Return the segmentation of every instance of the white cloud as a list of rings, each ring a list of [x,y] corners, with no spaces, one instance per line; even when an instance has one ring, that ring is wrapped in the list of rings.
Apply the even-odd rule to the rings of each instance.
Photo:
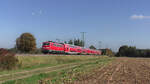
[[[39,11],[35,11],[30,14],[34,15],[42,15],[43,13],[43,11],[41,10],[37,10]]]
[[[44,12],[41,10],[39,10],[39,14],[42,14]]]
[[[133,15],[129,18],[134,19],[150,19],[150,16],[145,16],[141,14],[142,15],[135,15],[137,14]]]
[[[35,12],[30,13],[33,15],[35,15]]]

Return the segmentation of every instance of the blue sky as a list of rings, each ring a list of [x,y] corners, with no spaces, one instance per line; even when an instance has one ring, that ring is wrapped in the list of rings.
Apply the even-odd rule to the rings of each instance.
[[[137,46],[139,48],[150,48],[150,38],[149,40],[150,32],[150,10],[149,12],[150,4],[150,0],[0,0],[0,38],[1,38],[0,43],[0,47],[9,48],[13,47],[15,43],[15,39],[25,32],[30,32],[36,37],[38,46],[39,48],[43,41],[60,39],[61,41],[68,40],[74,38],[81,38],[81,32],[86,32],[86,45],[95,44],[93,45],[98,46],[98,42],[101,41],[101,47],[103,48],[107,47],[116,50],[119,46],[124,44]]]

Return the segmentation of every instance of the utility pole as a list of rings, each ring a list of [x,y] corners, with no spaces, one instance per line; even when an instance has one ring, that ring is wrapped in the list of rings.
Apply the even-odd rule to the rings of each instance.
[[[98,44],[99,42],[99,49],[101,49],[101,43],[103,42],[99,41]]]
[[[85,47],[85,33],[87,32],[81,32],[82,38],[82,46]]]

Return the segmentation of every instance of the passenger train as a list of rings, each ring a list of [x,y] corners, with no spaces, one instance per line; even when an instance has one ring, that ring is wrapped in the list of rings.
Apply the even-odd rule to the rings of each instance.
[[[46,41],[48,42],[43,42],[42,48],[42,52],[45,54],[49,54],[47,53],[52,54],[59,54],[57,53],[62,54],[71,54],[86,55],[101,55],[101,51],[99,50],[95,50],[87,48],[85,48],[78,46],[67,44],[63,43],[59,43],[51,41]]]

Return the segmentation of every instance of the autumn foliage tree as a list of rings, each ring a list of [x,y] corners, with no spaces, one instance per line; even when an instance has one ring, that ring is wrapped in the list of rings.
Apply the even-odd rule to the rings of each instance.
[[[30,53],[35,51],[36,49],[36,39],[35,38],[32,34],[28,33],[23,33],[20,37],[16,39],[16,48],[20,51],[26,53]]]
[[[105,49],[101,49],[102,53],[102,55],[106,55],[112,57],[114,56],[114,54],[112,50],[107,48]]]

